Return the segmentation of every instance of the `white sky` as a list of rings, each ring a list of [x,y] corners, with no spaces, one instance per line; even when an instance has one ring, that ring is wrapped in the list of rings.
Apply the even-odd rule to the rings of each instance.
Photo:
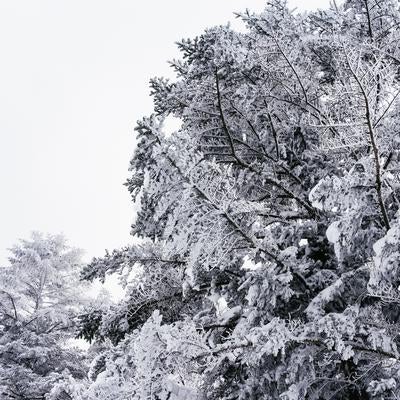
[[[112,249],[128,244],[133,209],[127,189],[122,185],[128,175],[128,166],[134,143],[133,129],[137,119],[152,112],[152,103],[149,96],[148,81],[152,76],[172,76],[166,61],[176,57],[175,41],[200,34],[204,28],[225,23],[232,18],[232,12],[249,8],[255,11],[262,10],[265,0],[205,0],[199,1],[177,0],[0,0],[0,264],[5,262],[8,248],[20,238],[27,237],[32,229],[52,233],[64,232],[72,244],[86,250],[88,258],[103,255],[105,248]],[[329,0],[293,0],[288,2],[295,7],[312,9],[329,5]]]

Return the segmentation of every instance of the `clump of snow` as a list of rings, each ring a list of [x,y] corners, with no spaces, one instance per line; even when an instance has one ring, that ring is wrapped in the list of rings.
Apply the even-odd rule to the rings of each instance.
[[[211,294],[213,295],[208,296],[208,298],[214,305],[216,311],[216,315],[219,316],[223,314],[228,308],[228,305],[226,299],[222,296],[221,296],[217,293]]]
[[[326,232],[327,239],[332,243],[334,244],[335,243],[339,240],[340,236],[339,224],[340,224],[337,220],[330,225],[329,226]]]
[[[218,300],[216,305],[217,311],[217,313],[221,315],[228,309],[228,305],[226,300],[225,298],[221,296]]]
[[[241,268],[243,269],[250,270],[256,270],[261,268],[262,264],[261,262],[256,263],[247,256],[246,255],[243,259],[243,264]]]
[[[340,226],[340,221],[336,221],[329,225],[329,226],[326,232],[326,234],[327,238],[330,243],[334,244],[334,248],[335,254],[338,260],[342,259],[341,258],[341,247],[340,242],[341,232],[339,228]]]
[[[309,245],[308,244],[308,239],[302,238],[299,242],[299,246],[301,247]]]

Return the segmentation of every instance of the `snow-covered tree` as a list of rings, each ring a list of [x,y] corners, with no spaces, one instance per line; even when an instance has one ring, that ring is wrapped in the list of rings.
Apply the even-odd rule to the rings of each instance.
[[[79,280],[79,274],[82,267],[80,251],[67,246],[65,239],[61,236],[45,236],[35,232],[29,240],[23,240],[11,249],[8,265],[0,268],[0,395],[1,399],[32,400],[44,399],[55,384],[69,375],[79,378],[85,377],[85,367],[83,355],[67,341],[76,335],[76,316],[82,305],[84,286]]]
[[[151,80],[155,114],[138,122],[136,149],[127,186],[139,210],[131,232],[141,244],[115,251],[85,267],[84,277],[89,280],[119,273],[128,291],[125,300],[105,310],[95,310],[84,319],[83,330],[107,349],[97,354],[93,366],[96,372],[81,385],[77,399],[311,399],[394,399],[400,397],[399,314],[399,223],[400,185],[399,170],[400,140],[399,131],[400,2],[393,0],[347,0],[326,10],[307,14],[293,14],[284,1],[272,0],[261,14],[240,13],[249,30],[240,34],[225,26],[209,29],[196,39],[178,43],[183,59],[171,63],[178,76],[174,82],[159,78]],[[164,134],[164,120],[172,116],[181,120],[181,128],[172,134]]]

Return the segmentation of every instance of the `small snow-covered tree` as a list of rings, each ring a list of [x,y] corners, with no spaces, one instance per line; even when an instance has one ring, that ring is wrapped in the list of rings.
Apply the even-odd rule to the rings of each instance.
[[[82,304],[84,285],[79,282],[79,274],[82,267],[80,251],[67,246],[65,239],[61,236],[46,236],[34,232],[30,240],[22,240],[12,248],[8,266],[0,267],[0,391],[2,399],[33,400],[45,399],[46,394],[52,389],[53,385],[70,374],[81,379],[85,374],[84,356],[67,342],[75,336],[76,316]]]

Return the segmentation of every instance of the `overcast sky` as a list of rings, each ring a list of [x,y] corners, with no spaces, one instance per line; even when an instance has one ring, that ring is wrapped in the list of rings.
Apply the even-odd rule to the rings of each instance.
[[[5,262],[8,248],[20,238],[27,237],[32,229],[52,233],[64,232],[72,244],[87,250],[87,259],[103,254],[105,248],[112,249],[128,244],[133,208],[127,191],[123,184],[128,175],[127,169],[134,146],[133,130],[136,120],[152,112],[152,104],[149,96],[148,81],[152,76],[172,76],[166,61],[177,56],[174,42],[184,37],[194,37],[205,28],[232,20],[232,13],[247,8],[257,11],[262,9],[265,0],[205,0],[199,1],[175,0],[0,0],[0,264]],[[327,7],[329,0],[291,0],[292,7],[308,8]]]

